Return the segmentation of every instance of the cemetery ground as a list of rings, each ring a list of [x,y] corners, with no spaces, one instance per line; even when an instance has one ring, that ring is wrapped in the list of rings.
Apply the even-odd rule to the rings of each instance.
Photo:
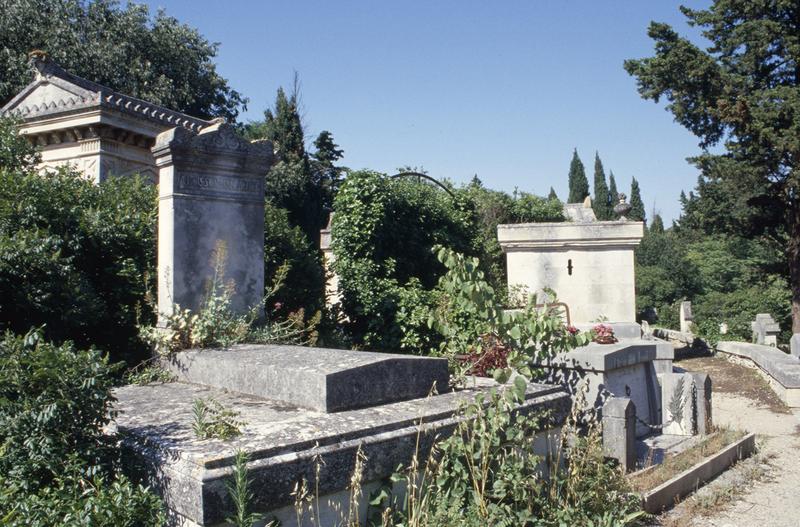
[[[796,490],[800,482],[800,462],[796,455],[800,442],[800,410],[788,408],[776,395],[758,371],[717,355],[686,358],[676,362],[676,366],[689,370],[705,372],[712,376],[714,382],[713,411],[715,425],[757,432],[759,454],[743,461],[658,518],[654,524],[666,527],[742,527],[754,525],[776,527],[800,526],[800,511],[796,505]]]

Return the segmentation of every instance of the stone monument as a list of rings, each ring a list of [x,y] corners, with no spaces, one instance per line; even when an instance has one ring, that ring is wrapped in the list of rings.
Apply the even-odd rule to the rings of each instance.
[[[566,303],[569,307],[574,325],[585,324],[603,318],[612,322],[636,322],[634,267],[634,250],[644,235],[643,223],[631,221],[596,221],[593,213],[582,204],[567,204],[564,213],[572,220],[560,223],[540,223],[506,224],[498,226],[498,239],[507,259],[508,281],[510,290],[519,286],[534,294],[546,289],[554,290],[559,301]]]
[[[693,333],[693,318],[691,306],[691,301],[683,301],[680,305],[679,317],[680,321],[680,333]]]
[[[761,313],[756,315],[756,319],[751,324],[753,335],[753,342],[757,344],[775,347],[777,346],[777,337],[780,332],[779,324],[774,320],[770,314]]]
[[[200,307],[212,280],[233,283],[232,311],[242,312],[261,304],[264,292],[264,177],[269,169],[273,156],[271,143],[251,143],[239,137],[230,125],[218,122],[196,134],[181,128],[174,128],[160,134],[152,151],[159,172],[158,232],[158,310],[161,315],[171,314],[174,304],[194,310]]]

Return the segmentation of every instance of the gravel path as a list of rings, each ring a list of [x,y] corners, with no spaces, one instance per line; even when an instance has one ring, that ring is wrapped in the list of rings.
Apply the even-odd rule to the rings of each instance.
[[[736,383],[758,385],[757,373],[742,366],[730,363],[722,358],[706,358],[682,361],[678,366],[695,371],[707,371],[720,379],[720,390],[715,386],[713,397],[713,417],[715,424],[756,432],[760,451],[758,455],[737,465],[662,517],[660,523],[665,526],[725,527],[800,527],[800,409],[791,410],[782,405],[764,404],[769,394],[755,394],[750,390],[736,392]],[[770,390],[764,383],[763,390]]]

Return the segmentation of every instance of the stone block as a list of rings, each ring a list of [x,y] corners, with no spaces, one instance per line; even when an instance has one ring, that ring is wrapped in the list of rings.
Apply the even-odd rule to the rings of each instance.
[[[791,355],[799,359],[800,359],[800,334],[796,333],[792,335],[790,342],[790,351]]]
[[[761,313],[756,315],[756,319],[750,324],[753,332],[753,342],[757,344],[775,347],[777,346],[777,337],[780,332],[780,327],[773,319],[770,314]]]
[[[692,376],[694,384],[695,396],[695,420],[697,434],[705,435],[711,432],[713,423],[712,416],[712,382],[711,378],[708,374],[692,372]]]
[[[200,309],[214,279],[218,287],[232,286],[231,310],[242,313],[261,305],[264,291],[264,179],[273,159],[271,143],[255,144],[241,139],[229,124],[217,123],[196,134],[184,128],[174,128],[158,135],[152,151],[159,173],[158,274],[158,309],[161,317],[172,313],[174,304],[194,310]]]
[[[603,406],[602,420],[603,432],[603,450],[606,457],[617,459],[626,472],[634,469],[636,464],[636,451],[635,447],[636,435],[636,407],[629,397],[610,397]]]
[[[680,332],[685,333],[693,333],[693,322],[694,318],[692,313],[691,302],[687,301],[683,301],[680,305],[679,317],[680,323]]]
[[[696,396],[694,379],[691,373],[666,373],[658,376],[661,383],[663,424],[662,433],[673,435],[694,435],[697,428],[695,420],[696,416],[695,407]]]
[[[334,412],[411,399],[423,398],[429,395],[434,387],[440,392],[447,391],[449,379],[447,359],[392,354],[279,345],[237,345],[230,349],[218,350],[191,350],[174,354],[164,365],[182,381],[205,385],[324,412]]]

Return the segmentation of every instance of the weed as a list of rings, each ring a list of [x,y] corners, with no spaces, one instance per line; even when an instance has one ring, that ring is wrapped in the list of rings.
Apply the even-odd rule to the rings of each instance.
[[[240,435],[244,423],[238,419],[239,415],[238,413],[226,408],[217,401],[212,398],[205,399],[199,398],[194,400],[193,407],[193,418],[192,429],[196,437],[200,439],[205,439],[214,438],[224,440]]]

